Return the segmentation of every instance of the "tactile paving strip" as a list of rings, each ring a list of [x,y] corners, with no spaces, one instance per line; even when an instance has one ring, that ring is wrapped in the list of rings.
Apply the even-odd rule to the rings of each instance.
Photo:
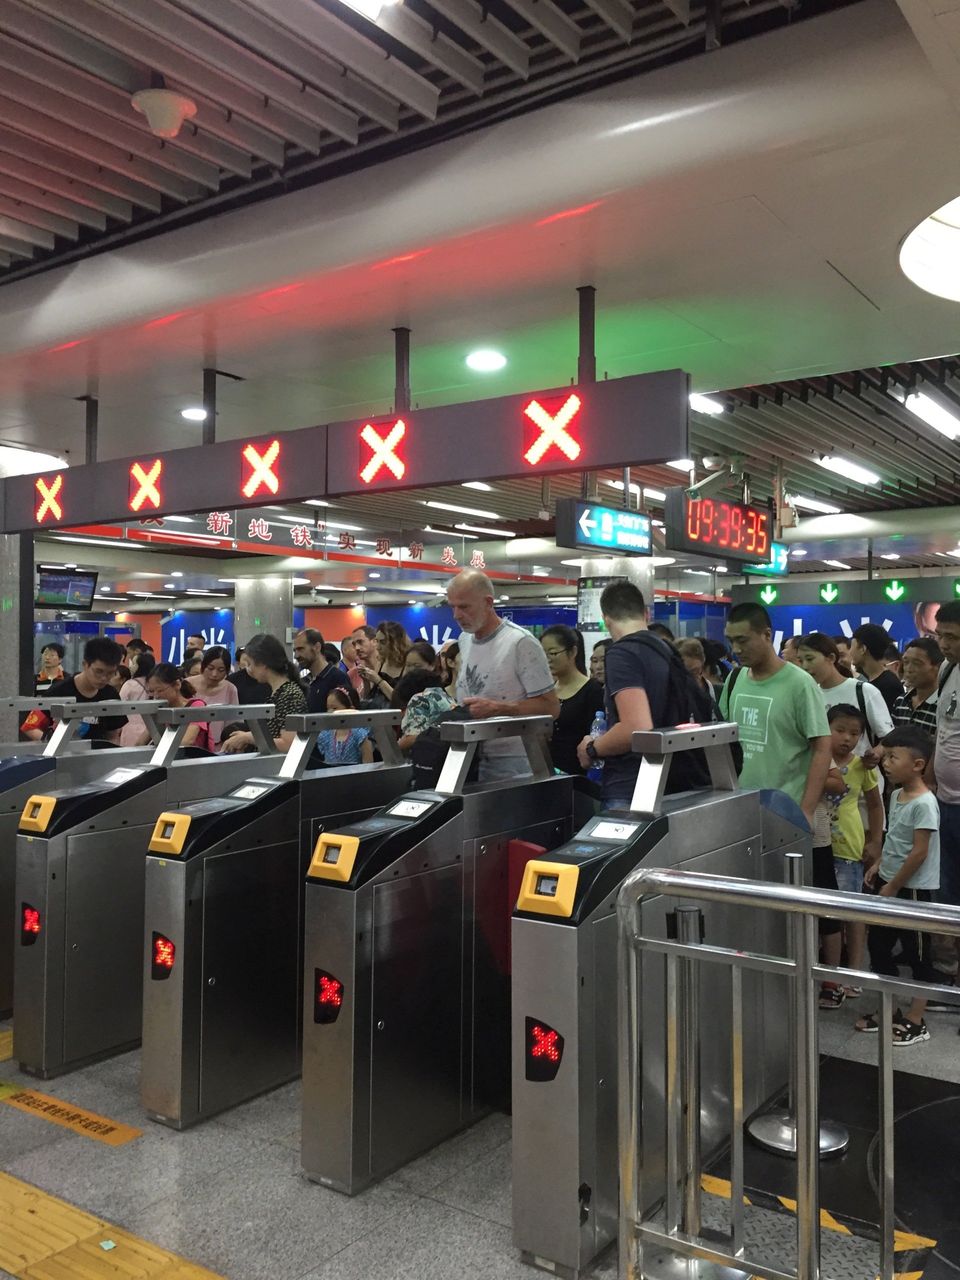
[[[168,1280],[222,1280],[217,1274],[153,1245],[7,1174],[0,1173],[0,1269],[21,1280]]]
[[[0,1063],[10,1060],[13,1055],[13,1032],[11,1028],[6,1030],[0,1030]]]

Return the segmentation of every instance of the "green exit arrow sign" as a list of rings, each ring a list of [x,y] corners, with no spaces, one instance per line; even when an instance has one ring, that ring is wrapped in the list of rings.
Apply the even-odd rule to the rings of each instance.
[[[954,590],[956,595],[960,598],[960,579],[954,580]]]
[[[833,583],[827,582],[820,587],[819,594],[822,601],[828,604],[836,602],[840,594],[839,588]]]
[[[767,605],[772,605],[778,597],[779,593],[776,588],[768,584],[759,594],[762,602]]]
[[[890,601],[895,602],[899,601],[906,594],[906,588],[899,580],[893,579],[884,589],[884,593]]]

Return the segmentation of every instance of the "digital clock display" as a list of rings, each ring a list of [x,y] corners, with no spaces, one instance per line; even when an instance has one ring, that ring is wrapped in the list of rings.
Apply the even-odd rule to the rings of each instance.
[[[773,514],[770,509],[711,497],[691,498],[682,487],[668,491],[665,509],[667,549],[721,553],[724,558],[753,563],[770,559],[773,535]]]

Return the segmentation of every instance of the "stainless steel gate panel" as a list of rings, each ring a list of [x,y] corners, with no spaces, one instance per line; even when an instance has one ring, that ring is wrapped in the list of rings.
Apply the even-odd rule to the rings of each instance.
[[[30,1070],[30,1065],[57,1060],[62,1054],[62,1028],[59,1014],[63,1006],[66,861],[67,836],[47,840],[19,835],[16,841],[16,935],[14,985],[14,1005],[18,1011],[15,1049],[23,1069]],[[40,912],[40,932],[33,942],[22,931],[20,914],[25,903]]]

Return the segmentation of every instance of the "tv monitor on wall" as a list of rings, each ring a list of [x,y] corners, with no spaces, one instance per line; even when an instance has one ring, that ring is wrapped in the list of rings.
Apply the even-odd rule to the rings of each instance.
[[[37,574],[35,606],[48,608],[83,611],[91,611],[98,578],[98,573],[74,570],[38,569]]]

